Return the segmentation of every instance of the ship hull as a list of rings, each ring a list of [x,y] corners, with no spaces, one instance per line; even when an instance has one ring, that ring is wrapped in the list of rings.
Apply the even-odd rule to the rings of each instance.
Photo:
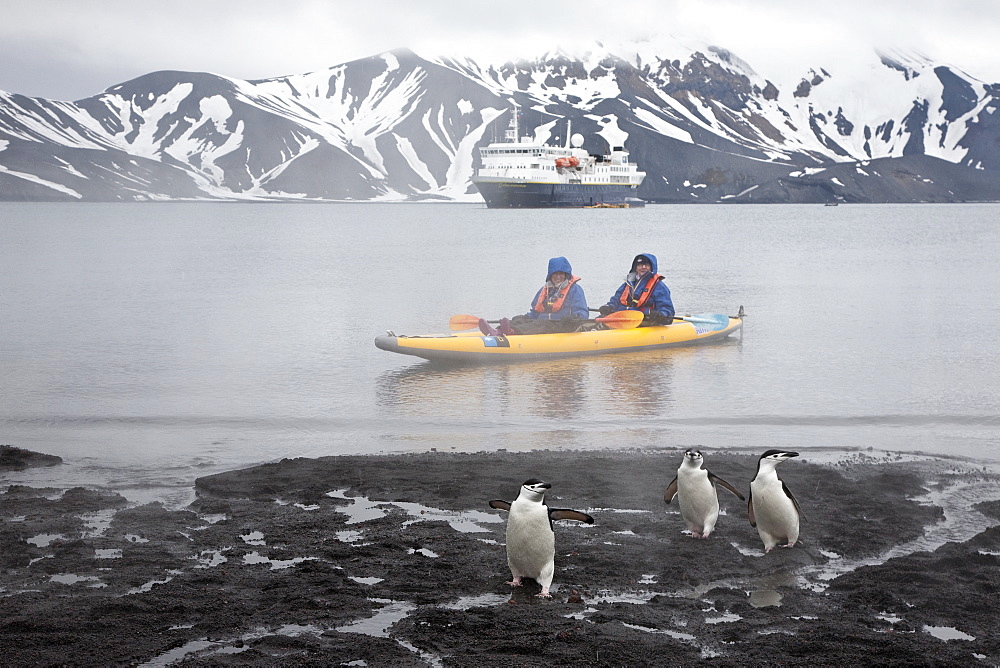
[[[624,207],[641,207],[646,203],[635,196],[636,186],[628,184],[600,184],[538,183],[519,181],[504,181],[482,180],[474,178],[473,182],[486,202],[488,208],[550,208],[554,207],[573,208],[609,206]]]

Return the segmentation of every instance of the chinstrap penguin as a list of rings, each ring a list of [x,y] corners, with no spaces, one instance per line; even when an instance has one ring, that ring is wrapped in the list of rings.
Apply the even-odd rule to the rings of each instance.
[[[770,552],[776,545],[784,543],[786,547],[794,546],[799,536],[799,524],[801,513],[798,503],[786,485],[777,475],[776,468],[780,463],[790,458],[798,456],[797,452],[785,451],[772,449],[763,453],[759,459],[756,475],[750,485],[750,497],[748,501],[748,511],[750,524],[756,528],[764,544],[765,553]]]
[[[681,515],[693,537],[707,539],[713,531],[719,516],[720,508],[717,492],[716,484],[720,485],[734,494],[741,500],[745,500],[744,496],[732,485],[703,467],[703,455],[699,450],[689,450],[685,452],[675,478],[671,481],[664,494],[664,502],[668,504],[678,495]]]
[[[551,484],[533,477],[522,484],[519,495],[512,503],[501,500],[493,500],[488,503],[492,508],[509,511],[506,532],[506,547],[508,563],[512,576],[511,586],[521,586],[523,577],[535,579],[541,587],[540,597],[550,597],[549,590],[553,578],[555,553],[552,520],[575,520],[591,524],[595,521],[592,517],[577,510],[548,508],[544,503],[545,492],[551,488]]]

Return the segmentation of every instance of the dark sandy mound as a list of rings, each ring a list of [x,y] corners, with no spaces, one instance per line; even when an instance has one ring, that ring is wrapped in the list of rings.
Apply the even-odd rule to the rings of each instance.
[[[681,458],[677,451],[611,453],[552,452],[344,457],[291,460],[198,479],[199,499],[186,510],[168,510],[156,504],[122,509],[122,497],[76,489],[63,494],[12,486],[0,498],[3,523],[0,631],[8,663],[98,665],[180,661],[184,665],[494,665],[963,665],[1000,663],[1000,635],[994,628],[1000,588],[1000,482],[980,472],[916,463],[858,460],[839,466],[809,464],[808,454],[778,469],[803,506],[801,544],[764,555],[743,503],[721,490],[724,514],[710,540],[686,537],[676,503],[665,507],[661,497]],[[536,584],[512,591],[506,584],[503,513],[487,508],[489,498],[512,499],[529,476],[551,481],[548,504],[587,510],[596,524],[557,523],[556,572],[551,600],[538,599]],[[708,468],[746,492],[756,457],[706,452]],[[889,550],[919,539],[927,528],[966,524],[974,520],[962,539],[929,552],[905,548],[886,561]],[[962,496],[957,520],[923,498],[930,490],[943,499]],[[969,482],[987,490],[978,498],[968,496]]]
[[[0,471],[7,471],[22,470],[33,467],[48,466],[54,466],[62,463],[63,459],[57,456],[44,454],[22,449],[9,445],[0,445]]]

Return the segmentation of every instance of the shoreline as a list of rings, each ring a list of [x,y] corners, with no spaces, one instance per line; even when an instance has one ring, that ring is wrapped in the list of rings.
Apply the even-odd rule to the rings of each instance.
[[[552,451],[339,456],[288,460],[197,478],[196,500],[184,509],[167,509],[158,502],[134,507],[118,494],[76,488],[65,492],[10,485],[0,497],[2,523],[0,624],[10,662],[81,665],[182,661],[184,665],[294,665],[364,661],[367,665],[652,664],[667,651],[673,663],[722,665],[881,662],[997,665],[1000,654],[993,613],[1000,600],[1000,476],[971,465],[876,458],[860,453],[838,464],[810,462],[808,451],[778,469],[804,510],[799,546],[765,553],[741,501],[724,491],[719,496],[724,514],[708,541],[686,537],[676,502],[665,506],[661,496],[680,462],[680,449],[613,451]],[[548,505],[582,509],[596,518],[593,527],[565,521],[556,525],[556,569],[551,600],[536,599],[537,585],[511,590],[503,545],[505,514],[488,509],[489,499],[514,497],[522,481],[534,476],[551,482]],[[705,466],[746,493],[757,456],[707,451]]]

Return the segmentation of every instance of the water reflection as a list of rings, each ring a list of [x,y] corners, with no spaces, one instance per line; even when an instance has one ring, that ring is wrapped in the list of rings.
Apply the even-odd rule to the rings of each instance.
[[[624,417],[641,413],[657,414],[664,413],[671,400],[675,358],[691,351],[669,350],[657,354],[643,353],[627,354],[623,360],[611,359],[606,360],[607,370],[606,380],[612,393],[611,397],[618,405],[618,409]]]
[[[445,366],[426,362],[383,373],[376,382],[376,404],[391,417],[430,417],[465,420],[530,417],[548,420],[581,419],[626,419],[638,415],[670,416],[673,400],[676,365],[690,363],[698,353],[692,349],[663,350],[496,366]]]

